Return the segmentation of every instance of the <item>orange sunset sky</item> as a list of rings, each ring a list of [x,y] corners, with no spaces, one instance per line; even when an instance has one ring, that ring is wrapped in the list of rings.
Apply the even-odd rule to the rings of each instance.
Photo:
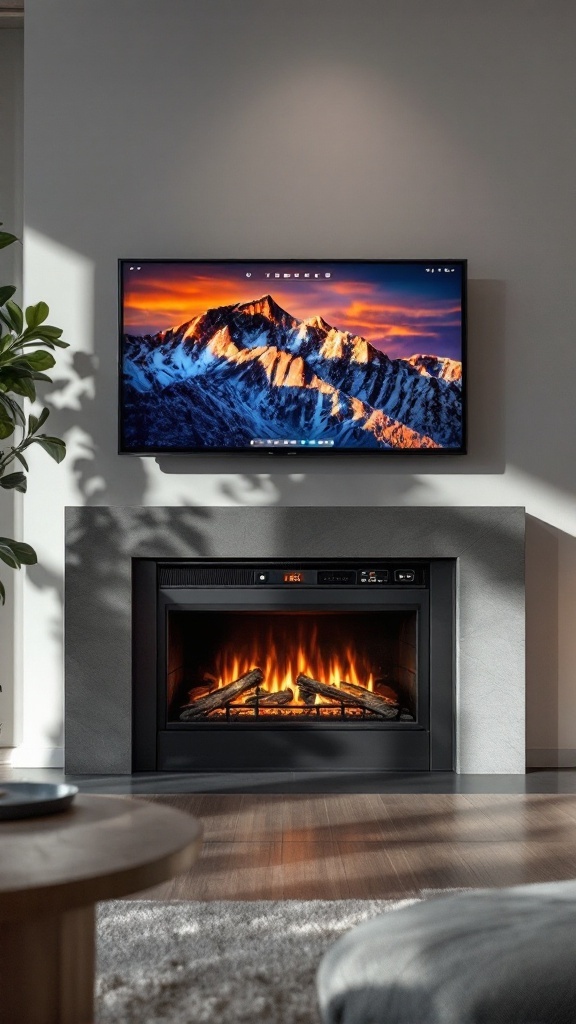
[[[426,353],[461,360],[461,306],[462,266],[457,263],[442,264],[418,262],[395,263],[315,261],[268,262],[122,261],[122,315],[124,332],[137,335],[150,334],[180,326],[210,308],[251,301],[270,293],[281,307],[300,320],[319,314],[332,326],[366,338],[375,347],[393,357],[404,357],[417,353]]]

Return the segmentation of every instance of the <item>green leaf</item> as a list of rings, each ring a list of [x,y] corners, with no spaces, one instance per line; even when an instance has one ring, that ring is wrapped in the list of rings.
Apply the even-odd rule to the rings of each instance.
[[[0,380],[0,408],[5,410],[7,416],[11,418],[14,423],[20,423],[24,428],[26,423],[26,419],[23,411],[20,405],[1,390],[1,378]]]
[[[51,411],[46,407],[44,407],[41,412],[38,418],[34,414],[30,414],[28,424],[28,433],[31,434],[36,433],[38,429],[42,426],[47,419]]]
[[[7,333],[0,338],[0,353],[6,352],[10,347],[14,341],[14,337],[12,333]]]
[[[22,378],[29,378],[51,382],[51,378],[45,374],[41,373],[35,368],[34,364],[28,356],[17,355],[3,361],[3,365],[0,365],[0,381],[11,374],[15,377]],[[47,353],[38,352],[38,356],[46,356],[54,362],[51,356]]]
[[[7,564],[13,568],[20,568],[22,564],[31,565],[37,563],[37,555],[33,548],[28,544],[4,537],[0,537],[0,558]]]
[[[0,477],[0,487],[7,489],[14,489],[23,493],[27,491],[27,478],[23,472],[16,472]]]
[[[23,342],[21,346],[22,349],[28,348],[34,346],[38,344],[38,341],[42,345],[53,350],[55,347],[55,343],[46,339],[39,339],[33,335],[32,335],[31,339]],[[21,337],[27,337],[26,333]]]
[[[61,340],[62,330],[46,326],[41,326],[33,330],[27,330],[23,336],[27,343],[32,340],[36,340],[48,345],[55,345],[61,348],[68,348],[70,344]]]
[[[21,564],[18,557],[13,552],[11,546],[11,542],[6,540],[5,538],[0,538],[0,559],[12,568],[19,569]]]
[[[5,313],[0,308],[0,320],[7,326],[10,331],[13,331],[14,329],[11,321]]]
[[[34,384],[32,380],[24,379],[20,382],[22,389],[21,393],[26,397],[32,402],[36,401],[36,389]]]
[[[0,582],[0,605],[4,605],[5,603],[5,589],[1,581]]]
[[[7,232],[0,231],[0,248],[3,248],[13,243],[14,242],[18,241],[17,236]]]
[[[26,460],[19,450],[14,449],[13,453],[15,458],[21,463],[26,471],[29,471],[29,466]]]
[[[29,545],[23,542],[22,542],[12,540],[8,542],[13,552],[22,564],[29,565],[37,564],[37,556],[35,550]],[[7,540],[4,538],[5,544]]]
[[[31,401],[35,401],[36,395],[35,387],[31,378],[32,375],[29,371],[27,374],[21,373],[12,373],[0,376],[0,388],[5,391],[11,391],[16,394],[29,398]]]
[[[20,307],[10,299],[5,303],[4,307],[13,327],[17,334],[21,334],[23,329],[24,323],[23,313]]]
[[[63,440],[45,435],[41,435],[34,439],[58,464],[65,458],[66,452],[66,445]]]
[[[29,366],[34,370],[41,371],[49,369],[55,365],[55,359],[49,352],[41,351],[35,351],[35,352],[24,355],[25,364]]]
[[[28,367],[26,357],[21,355],[16,348],[14,352],[6,363],[1,367],[0,372],[3,378],[9,375],[16,377],[32,377],[33,373],[32,369]]]
[[[26,324],[29,329],[34,329],[36,328],[45,321],[49,313],[49,308],[47,304],[41,301],[35,305],[31,305],[26,308],[25,314]]]
[[[16,291],[16,286],[0,286],[0,306],[2,306],[13,296]]]
[[[42,339],[46,342],[51,342],[55,345],[60,348],[66,348],[70,347],[70,343],[63,341],[60,337],[49,335]]]
[[[49,338],[53,339],[58,339],[62,337],[63,330],[52,325],[45,324],[41,329],[43,334]]]
[[[15,424],[8,419],[0,417],[0,440],[4,440],[9,437],[13,434],[15,428]]]

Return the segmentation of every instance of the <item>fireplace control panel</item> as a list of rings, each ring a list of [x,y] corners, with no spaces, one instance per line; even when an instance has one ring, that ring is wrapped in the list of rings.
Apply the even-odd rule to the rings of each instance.
[[[386,567],[380,565],[355,568],[265,568],[255,571],[254,581],[257,585],[288,586],[367,586],[412,586],[421,587],[427,585],[427,566],[403,565],[392,564]]]
[[[383,560],[369,563],[348,560],[339,564],[319,560],[318,562],[266,563],[212,563],[205,560],[201,563],[168,561],[159,564],[158,583],[160,589],[177,589],[203,587],[244,587],[249,586],[282,588],[351,587],[361,588],[378,587],[427,587],[429,579],[429,566],[428,562]]]

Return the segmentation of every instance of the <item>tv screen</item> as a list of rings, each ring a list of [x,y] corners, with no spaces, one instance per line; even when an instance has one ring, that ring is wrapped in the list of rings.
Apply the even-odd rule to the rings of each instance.
[[[466,260],[416,260],[393,261],[269,260],[120,260],[120,451],[135,454],[244,452],[262,454],[375,453],[461,453],[465,451],[465,310]]]

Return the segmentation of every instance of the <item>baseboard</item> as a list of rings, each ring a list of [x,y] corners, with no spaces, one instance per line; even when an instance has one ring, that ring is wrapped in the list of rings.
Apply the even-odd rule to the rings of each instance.
[[[64,748],[29,744],[23,744],[11,750],[11,756],[9,762],[13,767],[22,768],[64,768]]]
[[[576,748],[533,748],[526,751],[526,760],[527,768],[576,768]]]

